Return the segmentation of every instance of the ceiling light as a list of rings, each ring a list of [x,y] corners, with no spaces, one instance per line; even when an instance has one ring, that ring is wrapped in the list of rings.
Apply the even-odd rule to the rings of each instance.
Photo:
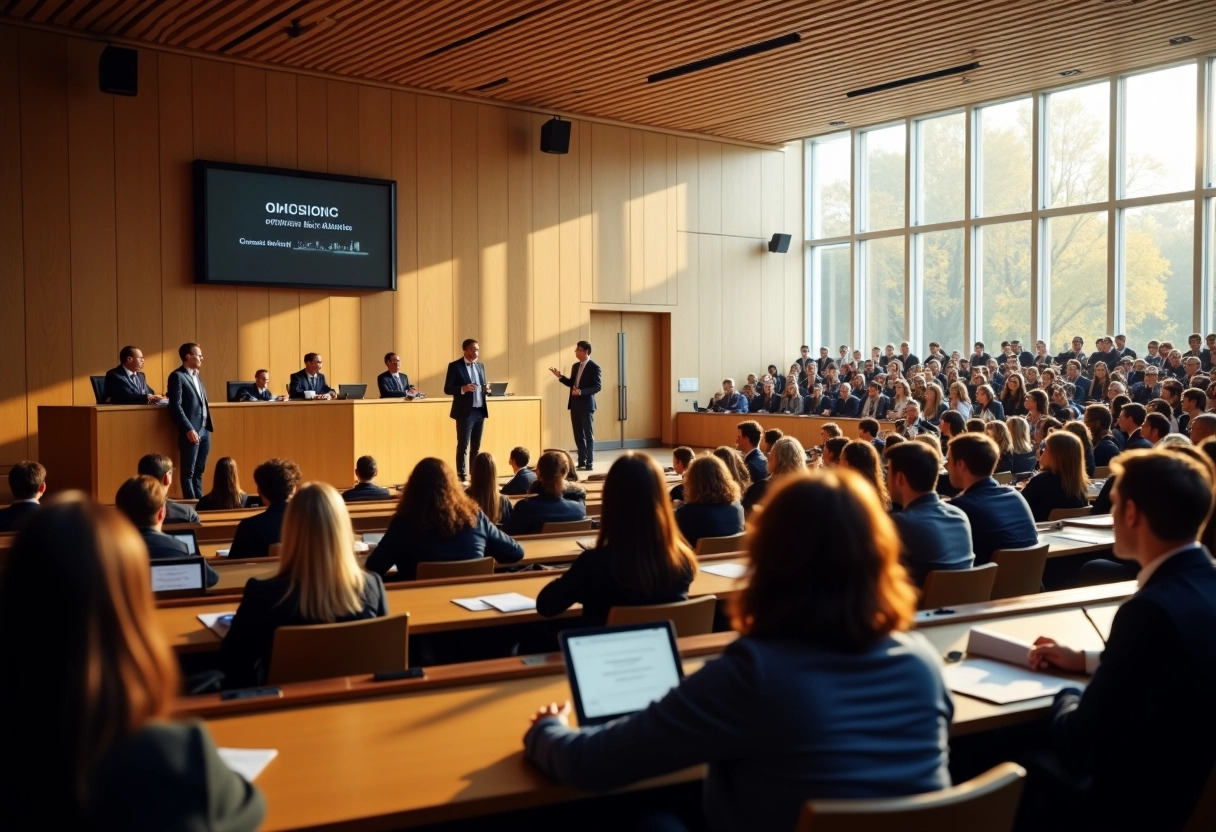
[[[842,120],[837,120],[829,122],[829,126],[836,127],[846,126],[849,122]]]
[[[1192,42],[1194,38],[1188,35],[1174,37],[1169,39],[1169,45],[1179,45]]]
[[[1082,74],[1084,70],[1077,68],[1068,70],[1057,73],[1062,77],[1070,77]]]

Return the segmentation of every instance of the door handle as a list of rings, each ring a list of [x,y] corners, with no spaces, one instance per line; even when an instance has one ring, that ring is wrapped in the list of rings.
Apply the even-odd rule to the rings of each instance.
[[[620,385],[619,406],[619,421],[627,421],[628,415],[627,385]]]

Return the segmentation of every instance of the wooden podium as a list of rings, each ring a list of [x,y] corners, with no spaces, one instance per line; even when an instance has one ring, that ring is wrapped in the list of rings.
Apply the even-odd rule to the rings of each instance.
[[[456,439],[449,398],[417,400],[395,399],[233,403],[214,403],[211,408],[214,427],[203,489],[209,492],[215,461],[226,455],[236,459],[243,489],[254,494],[253,469],[264,460],[278,456],[296,461],[306,480],[320,480],[339,488],[353,485],[356,458],[368,453],[377,459],[380,485],[404,483],[418,460],[433,455],[454,466]],[[48,491],[80,489],[109,504],[122,482],[135,474],[139,457],[151,452],[166,453],[178,466],[177,433],[165,406],[140,405],[132,406],[92,405],[84,406],[39,406],[40,460],[48,470]],[[505,471],[510,450],[520,444],[538,455],[541,448],[541,398],[522,396],[491,397],[481,448],[494,456],[501,472]],[[175,471],[171,496],[180,497],[179,471]]]

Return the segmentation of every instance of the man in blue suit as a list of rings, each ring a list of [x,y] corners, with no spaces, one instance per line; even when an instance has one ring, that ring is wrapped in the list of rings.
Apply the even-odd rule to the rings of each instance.
[[[601,390],[602,373],[599,365],[590,359],[592,346],[588,341],[579,340],[575,350],[577,361],[573,366],[569,377],[563,375],[557,367],[548,368],[562,384],[570,388],[568,404],[578,457],[576,469],[589,471],[593,469],[594,446],[593,424],[596,407],[595,395]]]
[[[761,425],[753,420],[749,420],[738,423],[735,447],[743,456],[743,460],[753,483],[761,482],[768,479],[769,475],[766,458],[759,448],[763,432]]]
[[[1083,403],[1087,401],[1091,380],[1081,373],[1080,361],[1070,360],[1066,366],[1066,374],[1067,380],[1073,384],[1075,389],[1073,401]]]
[[[387,369],[377,377],[377,382],[380,398],[415,398],[418,394],[417,388],[411,384],[408,375],[400,371],[401,363],[399,355],[394,352],[389,352],[384,357],[384,363]]]
[[[1029,660],[1035,668],[1055,667],[1073,673],[1093,673],[1085,692],[1068,687],[1056,695],[1051,722],[1052,744],[1069,776],[1051,777],[1052,765],[1033,773],[1023,802],[1029,811],[1038,808],[1054,828],[1183,829],[1216,760],[1216,711],[1209,702],[1216,678],[1216,565],[1197,539],[1213,503],[1213,487],[1206,467],[1187,456],[1164,449],[1123,455],[1112,464],[1117,481],[1111,493],[1115,555],[1139,563],[1139,590],[1118,608],[1102,653],[1072,650],[1047,637],[1039,638]],[[1077,818],[1062,817],[1071,808]]]
[[[107,371],[104,382],[103,402],[111,404],[153,404],[164,401],[165,397],[157,395],[147,383],[143,369],[145,361],[142,351],[136,347],[127,345],[120,350],[120,365]]]
[[[878,420],[885,420],[890,404],[890,399],[882,393],[882,382],[876,378],[867,384],[867,398],[862,401],[858,414],[863,418],[872,418]]]
[[[851,395],[852,389],[850,385],[841,382],[838,389],[838,394],[834,402],[832,416],[846,418],[857,418],[861,404],[862,403]]]
[[[323,357],[319,354],[310,352],[304,356],[305,368],[295,373],[291,374],[288,386],[288,394],[291,400],[301,400],[310,398],[321,399],[331,399],[336,397],[336,391],[327,384],[325,377],[321,370],[323,366]],[[315,394],[310,396],[305,393]]]
[[[999,458],[997,444],[984,433],[965,433],[952,439],[948,446],[947,469],[951,486],[960,491],[951,503],[966,514],[970,523],[972,548],[977,566],[989,562],[993,552],[999,549],[1024,548],[1037,545],[1038,535],[1030,507],[1020,493],[1010,487],[998,485],[992,476]]]
[[[203,475],[210,448],[210,437],[213,427],[207,394],[199,373],[203,359],[201,348],[197,343],[187,342],[178,349],[183,365],[170,374],[168,381],[169,414],[179,432],[178,444],[180,460],[182,493],[185,499],[196,499],[203,496]]]
[[[462,482],[466,480],[467,460],[476,457],[480,450],[484,419],[488,418],[487,397],[490,391],[483,365],[477,361],[479,354],[479,344],[476,339],[469,338],[462,343],[463,357],[448,364],[443,393],[453,398],[449,416],[456,422],[457,434],[456,467],[457,475]]]
[[[749,405],[746,396],[734,390],[734,380],[729,378],[722,381],[723,394],[711,405],[711,410],[718,412],[739,413],[744,414],[749,412]]]
[[[902,559],[913,581],[920,587],[929,571],[966,569],[971,567],[974,559],[971,547],[971,527],[966,515],[958,508],[941,501],[935,491],[939,473],[938,455],[922,442],[905,442],[894,446],[884,454],[887,468],[887,483],[892,500],[904,508],[891,516],[899,532],[903,552]]]

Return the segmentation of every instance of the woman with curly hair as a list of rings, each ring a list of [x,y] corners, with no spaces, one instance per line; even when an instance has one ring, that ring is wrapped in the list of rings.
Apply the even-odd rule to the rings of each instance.
[[[713,455],[706,455],[694,459],[687,469],[684,477],[685,487],[685,502],[675,511],[675,518],[681,532],[690,545],[695,546],[700,538],[729,536],[741,533],[744,529],[744,511],[740,502],[741,496],[738,486],[722,461]]]

